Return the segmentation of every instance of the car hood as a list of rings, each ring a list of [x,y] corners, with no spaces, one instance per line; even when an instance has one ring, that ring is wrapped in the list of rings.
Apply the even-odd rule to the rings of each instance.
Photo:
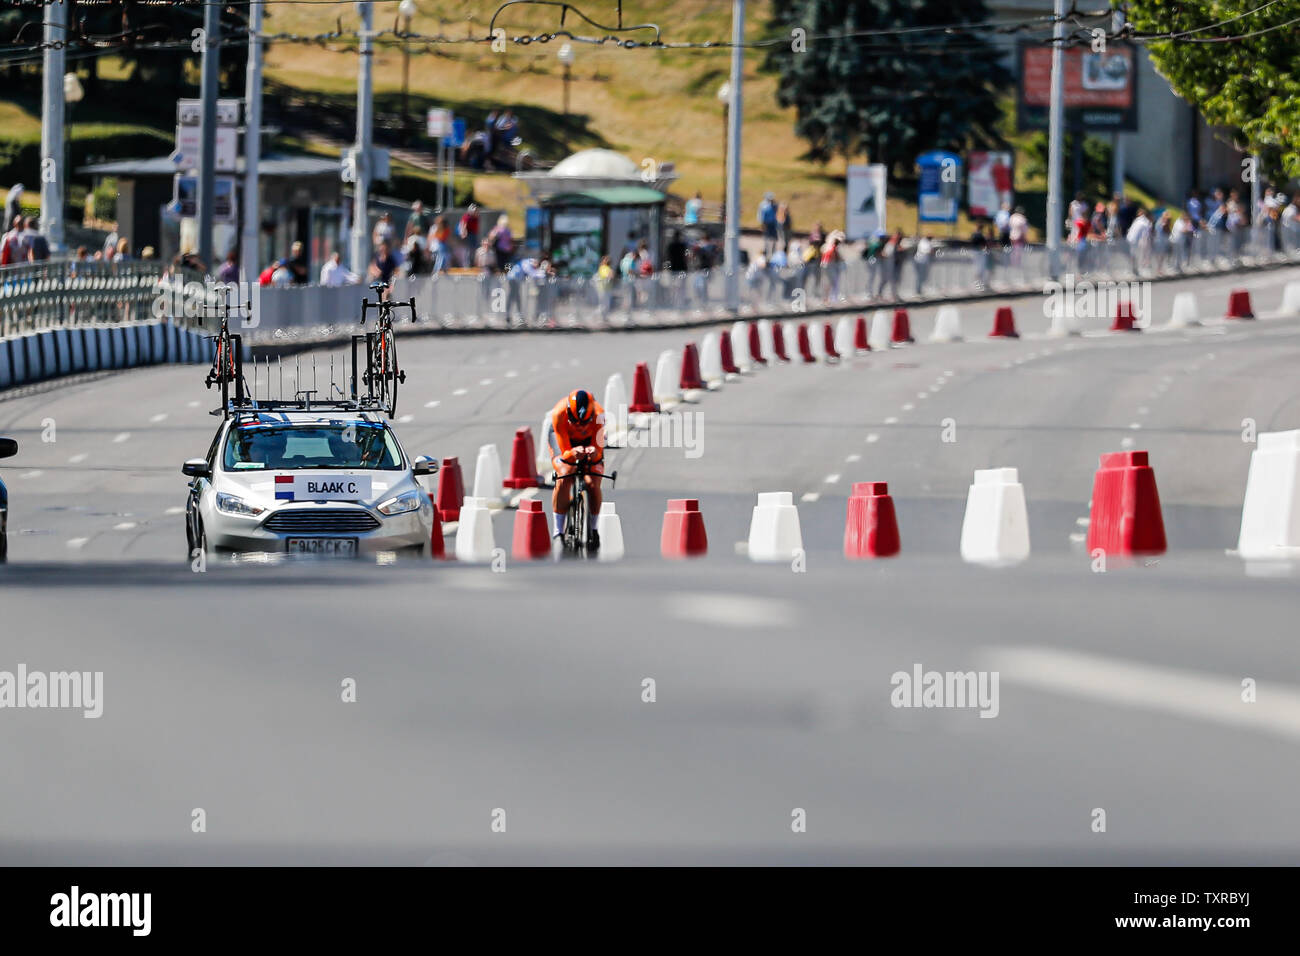
[[[411,490],[422,491],[410,471],[355,469],[304,470],[225,472],[218,473],[213,482],[214,491],[237,495],[247,503],[271,510],[304,502],[315,502],[372,508],[392,497]]]

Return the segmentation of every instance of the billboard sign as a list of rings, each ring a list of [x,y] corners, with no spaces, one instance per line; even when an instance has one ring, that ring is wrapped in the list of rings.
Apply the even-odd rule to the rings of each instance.
[[[916,160],[919,168],[918,219],[922,222],[956,223],[957,219],[960,194],[961,172],[961,158],[953,153],[935,150],[923,154]]]
[[[1094,52],[1090,47],[1071,47],[1063,50],[1065,117],[1067,128],[1080,126],[1086,131],[1135,131],[1137,127],[1137,58],[1135,48],[1121,43],[1114,43],[1103,52]],[[1020,131],[1047,130],[1050,104],[1052,47],[1023,40],[1019,47],[1020,76],[1017,103],[1017,124]]]
[[[878,231],[886,229],[886,217],[887,179],[885,166],[880,164],[867,165],[855,164],[847,166],[846,183],[846,221],[845,234],[849,241],[870,237]]]
[[[1004,203],[1010,204],[1014,203],[1013,172],[1014,155],[1008,152],[973,151],[967,154],[967,202],[968,212],[971,217],[992,218]]]

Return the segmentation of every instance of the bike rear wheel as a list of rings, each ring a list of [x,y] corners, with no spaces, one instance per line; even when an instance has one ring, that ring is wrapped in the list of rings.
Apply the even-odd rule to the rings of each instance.
[[[383,330],[381,344],[382,366],[381,372],[387,413],[390,418],[395,416],[397,404],[397,389],[400,378],[397,363],[395,340],[393,330],[389,327]]]
[[[573,492],[573,497],[570,504],[565,532],[563,541],[566,552],[577,555],[585,553],[587,514],[586,487],[579,485]]]

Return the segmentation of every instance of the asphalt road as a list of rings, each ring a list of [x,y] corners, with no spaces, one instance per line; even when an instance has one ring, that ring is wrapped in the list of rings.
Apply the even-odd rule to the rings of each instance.
[[[1246,567],[1232,554],[1249,456],[1242,419],[1265,431],[1300,427],[1300,321],[1277,319],[1135,334],[1048,339],[1041,299],[1015,300],[1020,341],[986,340],[994,303],[962,308],[968,342],[905,347],[828,366],[766,368],[686,406],[704,426],[698,458],[674,447],[620,452],[617,499],[630,554],[621,564],[519,566],[217,565],[193,575],[184,559],[182,460],[205,453],[216,425],[198,368],[152,368],[63,384],[0,400],[0,432],[23,443],[3,473],[11,489],[11,566],[1,573],[0,669],[104,671],[104,716],[94,721],[68,711],[5,710],[0,759],[23,770],[0,785],[0,862],[632,862],[1296,862],[1300,830],[1285,798],[1300,783],[1292,752],[1300,727],[1300,668],[1293,654],[1295,574]],[[510,436],[574,386],[603,392],[605,378],[703,331],[458,337],[400,340],[407,379],[397,428],[409,452],[461,456],[469,483],[478,446],[493,441],[508,462]],[[1149,449],[1169,527],[1170,554],[1145,566],[1094,574],[1079,542],[1099,452]],[[1017,466],[1029,500],[1033,558],[998,572],[961,564],[955,552],[972,469]],[[839,555],[846,493],[854,480],[887,480],[897,500],[904,552],[892,561],[847,564]],[[808,571],[752,565],[738,553],[757,491],[791,490],[800,506]],[[998,714],[891,707],[891,674],[926,669],[999,673]],[[1195,291],[1204,316],[1221,314],[1230,286],[1249,286],[1259,313],[1276,309],[1292,270],[1152,285],[1155,322],[1163,322],[1175,291]],[[710,556],[684,565],[657,558],[658,526],[667,497],[699,497],[710,536]],[[934,310],[912,312],[918,341],[928,336]],[[190,832],[194,807],[207,811],[207,833]],[[791,833],[792,809],[807,811],[807,833]],[[357,702],[340,701],[341,681],[357,680]],[[1257,681],[1257,702],[1240,702],[1244,679]],[[509,514],[496,517],[497,542],[508,544]],[[506,811],[506,833],[490,830],[495,808]],[[656,680],[657,701],[642,702],[644,678]],[[1092,832],[1095,809],[1106,810],[1106,832]]]

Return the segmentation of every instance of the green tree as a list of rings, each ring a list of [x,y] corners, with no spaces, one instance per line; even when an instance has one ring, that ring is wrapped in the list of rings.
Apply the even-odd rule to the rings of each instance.
[[[1138,35],[1186,33],[1182,38],[1146,43],[1153,64],[1177,95],[1196,106],[1210,124],[1231,128],[1237,147],[1264,155],[1266,166],[1300,178],[1300,75],[1296,41],[1300,28],[1293,23],[1298,11],[1295,2],[1264,4],[1259,0],[1132,0],[1122,5]],[[1204,27],[1223,23],[1207,31]]]
[[[789,42],[770,49],[763,68],[779,74],[778,103],[797,109],[796,133],[808,143],[807,158],[823,162],[838,154],[847,158],[866,156],[895,170],[931,148],[958,150],[971,145],[1000,145],[997,129],[1002,118],[996,92],[1012,81],[983,30],[926,31],[876,36],[850,36],[856,32],[977,23],[991,18],[983,0],[775,0],[769,28],[789,38]]]

